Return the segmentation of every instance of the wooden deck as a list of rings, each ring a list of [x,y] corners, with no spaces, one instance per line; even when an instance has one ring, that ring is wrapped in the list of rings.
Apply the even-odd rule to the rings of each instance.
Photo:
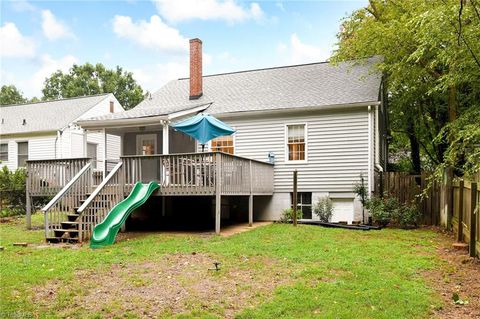
[[[135,183],[155,181],[162,187],[153,195],[160,196],[215,196],[216,210],[216,232],[220,233],[220,210],[221,196],[249,196],[249,223],[253,223],[253,195],[273,195],[273,164],[219,152],[208,152],[168,155],[130,156],[122,156],[116,165],[108,165],[112,169],[99,184],[96,172],[92,169],[91,160],[87,158],[33,161],[27,161],[28,178],[27,183],[27,217],[31,215],[31,197],[47,196],[53,198],[43,210],[45,214],[46,238],[69,241],[81,241],[90,236],[94,226],[103,220],[108,212],[129,193]]]

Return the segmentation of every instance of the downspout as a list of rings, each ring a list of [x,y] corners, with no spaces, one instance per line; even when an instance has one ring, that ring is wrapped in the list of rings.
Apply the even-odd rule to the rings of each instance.
[[[373,166],[372,155],[372,125],[372,108],[369,104],[368,109],[368,161],[368,173],[367,177],[368,183],[368,195],[370,198],[372,191],[372,187],[373,177],[372,170]]]

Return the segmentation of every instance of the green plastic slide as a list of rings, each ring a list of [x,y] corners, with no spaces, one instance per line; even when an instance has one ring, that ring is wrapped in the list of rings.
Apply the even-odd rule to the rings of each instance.
[[[142,184],[141,182],[137,182],[128,197],[119,203],[111,210],[103,221],[94,227],[93,234],[90,243],[90,248],[100,248],[114,243],[117,234],[120,228],[132,211],[144,204],[154,191],[160,187],[157,182],[151,182],[148,184]]]

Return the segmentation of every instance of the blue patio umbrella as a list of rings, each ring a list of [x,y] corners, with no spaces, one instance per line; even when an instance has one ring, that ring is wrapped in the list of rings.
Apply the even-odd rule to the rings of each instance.
[[[217,137],[221,136],[225,136],[233,134],[236,131],[225,123],[208,114],[200,113],[193,117],[172,125],[173,128],[186,134],[196,139],[202,146],[202,150],[207,142]]]

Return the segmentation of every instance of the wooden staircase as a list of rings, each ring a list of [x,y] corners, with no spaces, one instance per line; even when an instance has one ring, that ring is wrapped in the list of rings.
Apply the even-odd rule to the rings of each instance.
[[[77,212],[80,207],[87,199],[92,193],[87,193],[84,199],[80,200],[79,206],[72,209],[72,211],[67,214],[67,220],[61,222],[61,228],[55,229],[53,230],[54,236],[46,237],[47,242],[52,243],[59,243],[63,242],[68,243],[79,243],[79,229],[80,217],[81,215]],[[110,202],[108,199],[111,194],[107,193],[108,194],[103,193],[96,196],[91,203],[92,207],[101,207],[105,206],[105,204]],[[114,205],[117,203],[109,203]]]

